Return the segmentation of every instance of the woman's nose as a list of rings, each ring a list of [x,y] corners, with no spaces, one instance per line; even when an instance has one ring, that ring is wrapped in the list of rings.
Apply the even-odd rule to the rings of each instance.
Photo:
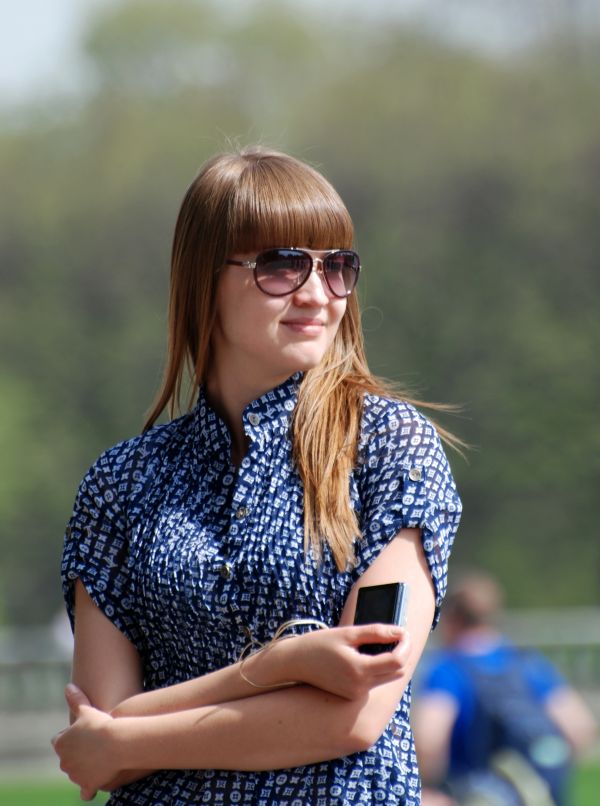
[[[323,272],[322,260],[319,258],[313,258],[313,264],[311,274],[303,285],[295,292],[295,296],[302,301],[309,301],[314,304],[324,305],[328,303],[332,296],[327,286]]]

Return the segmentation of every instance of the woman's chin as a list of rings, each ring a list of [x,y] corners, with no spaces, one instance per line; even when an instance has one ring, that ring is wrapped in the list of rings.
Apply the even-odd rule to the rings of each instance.
[[[297,372],[306,372],[318,366],[321,362],[324,355],[323,351],[312,351],[310,352],[303,352],[290,357],[290,361],[285,363],[290,367],[290,374]]]

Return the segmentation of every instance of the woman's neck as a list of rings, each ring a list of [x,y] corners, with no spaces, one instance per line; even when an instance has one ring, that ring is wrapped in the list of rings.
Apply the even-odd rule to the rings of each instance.
[[[232,372],[221,372],[214,370],[209,373],[205,387],[206,397],[211,406],[226,424],[230,433],[232,446],[231,459],[234,465],[238,466],[248,450],[249,441],[244,431],[242,416],[245,408],[253,401],[260,397],[268,391],[283,382],[286,378],[269,380],[262,379],[263,383],[251,383]]]

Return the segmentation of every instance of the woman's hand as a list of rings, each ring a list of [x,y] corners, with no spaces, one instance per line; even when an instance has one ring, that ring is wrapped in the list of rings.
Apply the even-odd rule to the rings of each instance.
[[[110,727],[114,722],[111,716],[93,707],[83,692],[73,684],[69,684],[64,692],[70,710],[75,720],[72,726],[58,733],[52,740],[53,747],[60,759],[60,766],[70,779],[79,786],[82,800],[92,800],[98,790],[113,788],[121,772],[114,743],[111,738]]]
[[[370,624],[357,626],[337,627],[303,635],[296,648],[296,664],[301,669],[303,682],[348,699],[356,699],[365,695],[373,688],[399,679],[405,670],[410,652],[410,638],[406,629],[392,625]],[[391,644],[397,642],[397,647],[376,655],[361,653],[358,648],[364,644],[376,643]]]
[[[363,696],[374,687],[397,680],[405,671],[410,652],[409,634],[405,628],[380,624],[370,624],[357,626],[337,627],[326,630],[318,630],[285,640],[286,660],[281,676],[286,679],[308,684],[346,699],[356,699]],[[245,662],[245,673],[254,683],[267,686],[269,682],[267,669],[269,665],[268,655],[272,647],[267,648],[251,657]],[[369,643],[396,643],[397,647],[374,656],[358,652],[361,645]]]

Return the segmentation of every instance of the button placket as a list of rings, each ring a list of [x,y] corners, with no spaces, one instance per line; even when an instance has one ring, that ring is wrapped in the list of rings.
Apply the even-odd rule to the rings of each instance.
[[[250,468],[245,464],[245,460],[251,457],[245,456],[243,463],[243,471],[240,469],[237,476],[235,486],[232,492],[230,521],[241,523],[250,513],[250,507],[253,493],[253,489],[256,482],[255,475],[251,468],[252,462],[250,458]]]
[[[245,618],[243,612],[236,601],[230,601],[228,605],[229,612],[238,629],[245,641],[255,645],[255,640],[252,631]]]

